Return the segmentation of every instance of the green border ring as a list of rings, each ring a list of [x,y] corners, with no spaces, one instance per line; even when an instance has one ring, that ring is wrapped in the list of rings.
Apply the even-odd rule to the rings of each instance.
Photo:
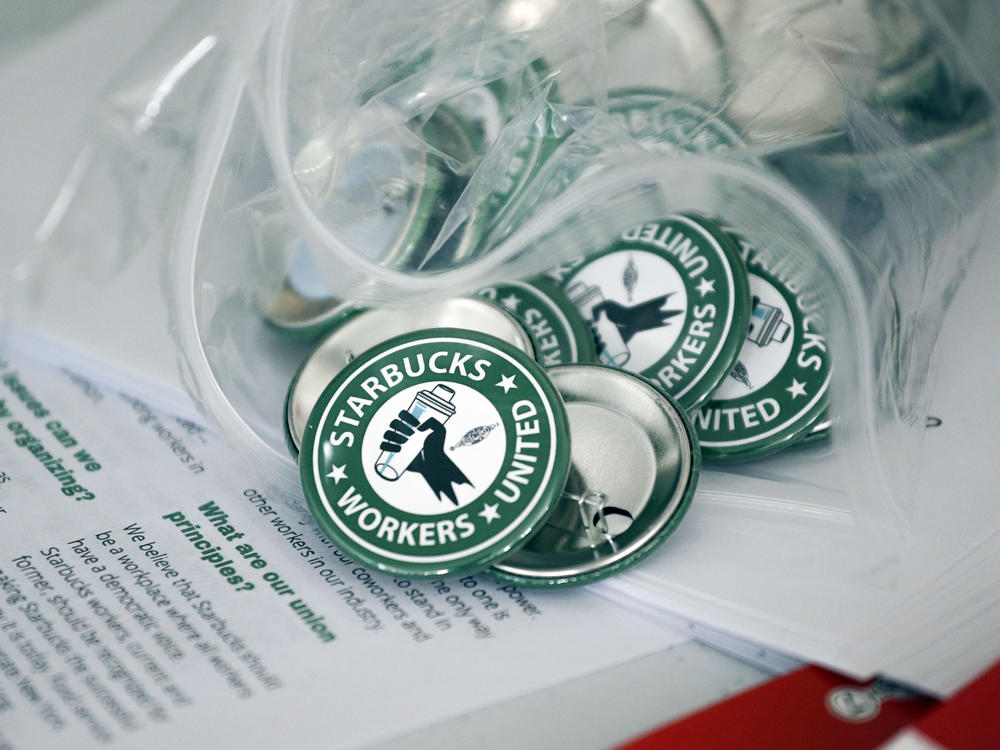
[[[565,408],[559,395],[540,366],[527,355],[497,338],[461,329],[440,328],[393,338],[360,355],[329,383],[307,421],[299,459],[300,475],[308,506],[322,531],[343,551],[376,570],[403,576],[442,576],[481,570],[516,548],[547,520],[562,492],[569,469],[570,448]]]

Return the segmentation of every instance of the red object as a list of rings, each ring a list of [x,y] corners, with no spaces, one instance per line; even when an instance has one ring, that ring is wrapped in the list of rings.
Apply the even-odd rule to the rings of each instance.
[[[928,743],[928,747],[942,747],[948,750],[997,750],[1000,746],[1000,661],[990,669],[961,690],[945,703],[919,720],[904,734],[915,739],[926,738],[937,745]],[[911,746],[920,746],[914,742]],[[893,747],[891,742],[886,747]]]
[[[938,701],[904,690],[884,680],[859,683],[818,667],[805,667],[668,725],[624,746],[621,750],[653,750],[659,748],[678,750],[748,750],[756,749],[873,750],[901,728],[918,720],[938,705]]]

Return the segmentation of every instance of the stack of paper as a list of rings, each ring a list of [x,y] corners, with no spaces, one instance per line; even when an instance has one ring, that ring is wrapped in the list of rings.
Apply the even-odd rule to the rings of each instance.
[[[846,511],[841,519],[816,520],[803,508],[797,525],[782,514],[782,525],[769,523],[766,513],[753,511],[736,499],[701,492],[681,528],[653,559],[622,577],[607,582],[601,589],[618,599],[629,598],[642,606],[704,623],[721,630],[860,677],[881,673],[935,694],[949,695],[1000,656],[1000,516],[994,473],[996,445],[1000,444],[1000,405],[990,373],[996,369],[995,324],[991,302],[1000,273],[1000,224],[995,215],[977,258],[946,319],[937,356],[938,381],[932,402],[932,415],[920,455],[917,491],[908,499],[911,526],[897,529],[895,538],[886,537],[884,546],[872,543],[871,531],[855,526]]]
[[[93,747],[140,736],[143,747],[232,746],[250,730],[259,745],[277,747],[316,742],[337,747],[371,743],[686,641],[689,636],[607,603],[587,591],[529,592],[478,575],[412,581],[376,574],[334,548],[312,524],[260,490],[260,477],[246,474],[228,446],[197,424],[154,409],[142,394],[132,394],[68,367],[50,367],[9,348],[0,357],[0,648],[0,747],[49,747],[70,727],[77,747]]]

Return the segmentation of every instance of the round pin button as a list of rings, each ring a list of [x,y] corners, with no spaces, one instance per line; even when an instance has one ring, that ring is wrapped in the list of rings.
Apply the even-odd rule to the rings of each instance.
[[[682,152],[697,153],[722,153],[746,148],[746,143],[734,127],[704,105],[692,99],[667,90],[650,88],[627,88],[608,91],[608,110],[610,115],[625,128],[634,139],[654,150],[672,153]]]
[[[753,246],[739,240],[746,255],[753,305],[749,327],[737,361],[725,381],[693,417],[705,461],[737,461],[765,456],[795,444],[816,425],[827,406],[830,377],[830,363],[821,312],[811,300],[806,287],[797,280],[788,278],[781,268],[769,268]]]
[[[700,453],[691,423],[677,402],[638,376],[601,365],[572,365],[553,368],[548,374],[565,403],[571,441],[570,474],[559,505],[541,529],[521,547],[492,566],[490,574],[505,581],[526,586],[569,586],[589,583],[610,576],[639,561],[655,549],[676,529],[692,500],[700,470]]]
[[[525,353],[494,337],[460,329],[432,329],[387,340],[358,356],[326,386],[306,424],[299,463],[301,480],[309,506],[321,529],[347,554],[376,569],[402,576],[441,576],[482,569],[524,541],[551,513],[567,479],[570,448],[563,402],[540,366]]]
[[[713,221],[685,216],[676,216],[627,228],[612,246],[596,254],[551,269],[546,276],[559,283],[597,335],[599,361],[643,375],[690,410],[705,402],[731,369],[740,348],[749,317],[749,295],[745,267],[732,240]]]
[[[425,236],[446,171],[440,160],[407,142],[407,135],[386,132],[360,142],[351,149],[338,149],[323,136],[307,143],[295,160],[294,169],[296,177],[313,204],[318,217],[329,226],[347,243],[371,259],[388,266],[399,267],[410,261]],[[339,262],[336,258],[317,255],[315,260],[328,279],[337,277]]]
[[[531,338],[516,319],[498,306],[480,298],[455,298],[407,308],[370,309],[351,317],[329,332],[302,364],[292,381],[285,401],[285,423],[286,441],[293,456],[297,456],[307,419],[327,384],[346,366],[371,347],[395,336],[428,328],[451,327],[472,329],[501,339],[531,357],[535,354]]]
[[[806,446],[824,442],[828,440],[832,429],[833,421],[831,417],[825,412],[824,412],[795,445]]]
[[[479,174],[470,181],[472,199],[477,201],[486,218],[484,233],[490,237],[483,248],[497,244],[496,232],[504,233],[503,225],[517,209],[521,197],[531,180],[562,139],[554,134],[555,117],[548,105],[548,101],[558,101],[558,95],[554,80],[543,81],[551,75],[545,59],[537,58],[515,75],[494,81],[449,101],[449,105],[466,118],[482,136],[482,160]],[[545,85],[549,88],[545,100],[539,99]],[[488,180],[481,179],[485,174],[490,176]]]
[[[264,320],[270,326],[292,337],[305,339],[314,338],[363,309],[360,305],[342,300],[333,295],[323,281],[321,274],[308,248],[303,244],[296,249],[281,287],[264,314]]]
[[[576,308],[561,289],[547,279],[537,278],[528,281],[509,281],[481,289],[478,294],[502,306],[522,323],[534,342],[536,358],[544,367],[581,362],[593,362],[596,356],[593,335]]]

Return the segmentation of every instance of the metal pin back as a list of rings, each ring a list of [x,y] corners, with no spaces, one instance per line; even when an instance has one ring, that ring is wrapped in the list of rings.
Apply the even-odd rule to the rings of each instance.
[[[547,372],[565,403],[570,432],[571,468],[562,499],[544,526],[518,550],[492,566],[490,573],[500,579],[524,586],[565,586],[585,584],[610,576],[642,559],[666,539],[679,524],[692,499],[700,470],[700,452],[692,425],[675,401],[636,375],[605,366],[580,364],[552,368]]]

